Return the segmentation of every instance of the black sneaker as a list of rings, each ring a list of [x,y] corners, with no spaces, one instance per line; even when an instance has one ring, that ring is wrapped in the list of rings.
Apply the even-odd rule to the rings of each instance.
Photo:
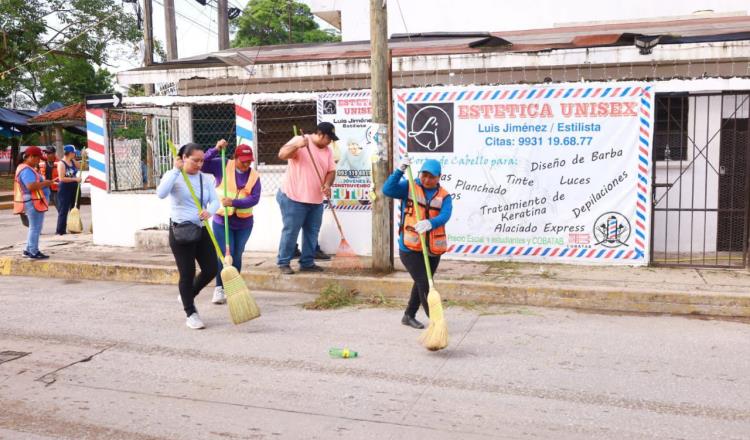
[[[282,274],[287,275],[291,275],[295,273],[288,264],[284,266],[279,266],[279,270],[281,273]]]
[[[416,319],[405,314],[402,319],[402,324],[408,326],[412,327],[416,329],[423,329],[424,325],[420,322],[416,320]]]
[[[314,259],[319,260],[330,260],[331,258],[331,256],[323,252],[322,250],[318,249],[315,254],[314,257]]]
[[[39,260],[43,259],[47,259],[50,257],[40,252],[37,252],[37,253],[33,255],[29,255],[28,258],[35,259],[39,259]]]
[[[26,258],[31,258],[31,254],[26,250],[23,250],[23,256]]]
[[[315,264],[312,264],[314,265],[304,267],[300,267],[300,272],[323,272],[324,270],[323,268]]]
[[[296,259],[301,257],[301,252],[299,248],[300,247],[295,247],[295,250],[292,259]]]

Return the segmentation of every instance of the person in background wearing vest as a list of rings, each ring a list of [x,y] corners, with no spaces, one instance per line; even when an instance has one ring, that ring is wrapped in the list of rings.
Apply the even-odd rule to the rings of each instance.
[[[68,213],[72,209],[75,202],[76,192],[82,179],[77,175],[80,166],[75,159],[76,155],[76,148],[72,145],[65,145],[64,148],[63,158],[57,163],[57,169],[59,178],[58,201],[57,207],[58,213],[56,232],[57,236],[66,234]]]
[[[382,191],[384,195],[400,200],[399,247],[399,257],[414,281],[409,301],[402,320],[402,324],[419,329],[425,328],[423,324],[415,319],[420,303],[429,318],[429,309],[427,301],[429,286],[419,235],[424,232],[429,254],[429,262],[433,275],[437,269],[441,255],[447,251],[447,237],[444,225],[449,221],[452,211],[452,199],[449,193],[440,186],[441,166],[437,160],[429,159],[425,161],[415,182],[417,197],[420,206],[414,207],[409,188],[408,180],[404,178],[404,172],[411,163],[410,157],[404,157],[400,165],[385,182]],[[417,221],[415,209],[419,209],[421,221]]]
[[[40,172],[45,178],[45,180],[51,180],[54,182],[50,187],[50,193],[49,204],[57,208],[57,198],[58,184],[56,183],[58,180],[58,169],[57,171],[58,161],[56,155],[56,150],[54,146],[48,146],[44,149],[45,155],[45,160],[41,161],[39,165]]]
[[[214,175],[216,182],[216,191],[222,206],[218,210],[213,218],[213,230],[222,252],[226,253],[225,246],[224,209],[229,216],[229,241],[232,264],[239,272],[242,267],[242,255],[254,225],[253,207],[258,204],[261,194],[261,184],[258,173],[250,167],[254,159],[252,148],[245,144],[239,145],[235,150],[233,160],[228,160],[226,164],[227,190],[228,197],[224,197],[220,152],[228,147],[227,140],[221,139],[214,148],[209,149],[205,155],[205,161],[201,171]],[[226,299],[220,274],[216,278],[217,286],[214,291],[212,302],[216,304],[226,303]]]
[[[283,224],[277,259],[277,265],[282,274],[290,275],[295,273],[290,266],[300,228],[303,233],[302,251],[300,259],[300,272],[323,272],[322,268],[314,263],[314,259],[324,208],[324,196],[330,198],[332,185],[335,178],[336,169],[332,150],[328,147],[331,142],[338,140],[333,123],[323,122],[316,127],[315,134],[296,136],[289,140],[279,151],[278,158],[288,162],[281,189],[277,192],[276,199],[281,211]]]
[[[48,208],[49,187],[53,184],[53,180],[45,180],[43,175],[35,171],[42,158],[42,152],[40,148],[32,146],[26,149],[23,154],[23,162],[18,165],[15,173],[13,206],[14,214],[25,214],[29,221],[29,228],[26,248],[23,252],[24,257],[32,259],[45,259],[50,258],[41,252],[38,247],[40,234],[43,226],[44,216]]]

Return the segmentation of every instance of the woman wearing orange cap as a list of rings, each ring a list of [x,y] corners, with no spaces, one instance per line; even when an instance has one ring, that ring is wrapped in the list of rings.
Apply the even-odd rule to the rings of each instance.
[[[232,160],[227,161],[225,171],[227,182],[227,197],[224,197],[222,173],[221,151],[227,148],[228,144],[226,140],[222,139],[217,142],[216,146],[207,151],[202,171],[214,175],[217,183],[216,189],[222,206],[213,217],[213,230],[222,252],[226,254],[225,243],[224,211],[227,210],[229,229],[229,245],[232,258],[232,265],[241,272],[242,262],[242,255],[254,225],[253,207],[258,204],[261,194],[261,185],[259,174],[251,167],[254,157],[252,149],[249,145],[243,144],[237,146]],[[212,300],[213,304],[223,304],[226,300],[220,273],[216,278],[216,286]]]

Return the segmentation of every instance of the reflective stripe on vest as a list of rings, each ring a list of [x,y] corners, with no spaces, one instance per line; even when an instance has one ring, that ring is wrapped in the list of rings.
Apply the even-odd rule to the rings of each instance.
[[[404,245],[409,249],[416,252],[421,252],[422,250],[419,234],[415,231],[414,227],[418,221],[411,195],[410,193],[408,198],[405,202],[402,214],[401,230]],[[429,202],[429,211],[427,208],[427,198],[421,185],[415,184],[419,213],[419,218],[423,220],[434,218],[440,214],[443,202],[450,194],[440,186],[435,195]],[[444,225],[428,231],[425,238],[429,253],[433,255],[440,255],[446,252],[447,248],[447,238]]]
[[[25,212],[25,204],[23,188],[19,177],[21,172],[26,168],[31,169],[37,177],[37,181],[40,182],[44,180],[40,174],[33,168],[24,163],[22,163],[17,167],[14,179],[14,186],[13,209],[14,214],[20,214]],[[31,191],[29,191],[30,199],[33,203],[35,209],[40,212],[44,212],[48,210],[48,203],[46,198],[42,189]]]
[[[251,169],[246,185],[241,189],[237,189],[236,177],[235,173],[236,169],[234,160],[228,160],[225,171],[228,197],[234,195],[233,199],[242,199],[250,195],[254,186],[259,178],[259,174],[255,170]],[[227,216],[235,215],[239,218],[247,218],[253,216],[253,208],[240,208],[228,207],[227,212]],[[217,194],[220,200],[224,197],[223,187],[223,183],[216,187]],[[224,207],[222,206],[217,210],[216,214],[224,216]]]

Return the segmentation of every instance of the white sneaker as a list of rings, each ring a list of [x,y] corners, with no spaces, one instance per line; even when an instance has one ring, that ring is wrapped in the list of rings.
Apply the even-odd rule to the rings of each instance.
[[[212,303],[215,304],[222,304],[226,303],[226,298],[223,287],[219,286],[217,286],[214,290],[212,299]]]
[[[205,326],[198,314],[196,311],[195,313],[191,314],[186,320],[186,324],[188,328],[195,329],[201,329],[205,328]]]

